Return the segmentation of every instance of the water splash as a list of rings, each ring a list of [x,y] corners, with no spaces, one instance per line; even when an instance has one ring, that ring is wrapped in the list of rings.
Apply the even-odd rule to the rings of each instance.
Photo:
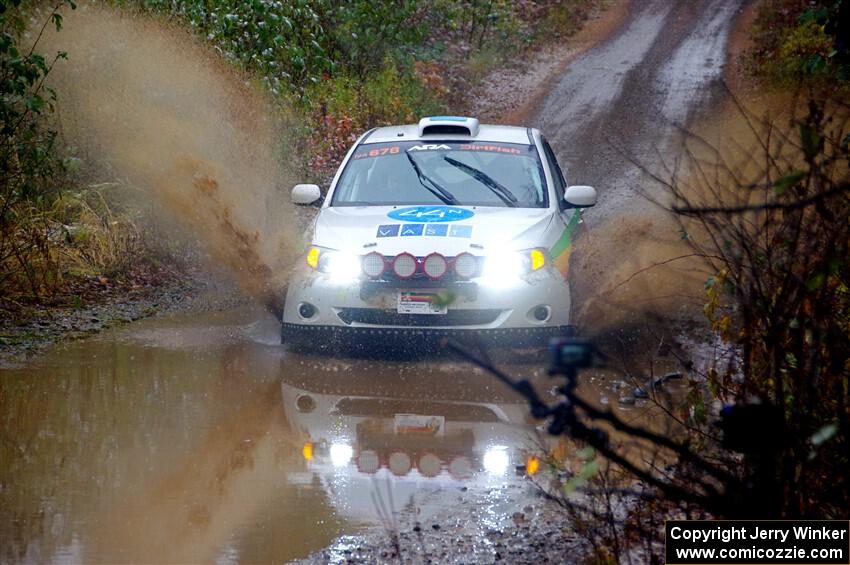
[[[286,113],[256,86],[187,32],[165,22],[91,5],[81,5],[78,10],[66,14],[63,29],[44,38],[38,47],[48,53],[60,49],[68,52],[68,60],[58,62],[50,78],[60,97],[59,113],[63,138],[101,171],[136,186],[164,205],[171,215],[197,239],[212,261],[229,269],[243,291],[279,314],[281,293],[294,252],[295,220],[286,198],[286,191],[292,184],[283,162],[292,150],[280,141],[287,139]]]

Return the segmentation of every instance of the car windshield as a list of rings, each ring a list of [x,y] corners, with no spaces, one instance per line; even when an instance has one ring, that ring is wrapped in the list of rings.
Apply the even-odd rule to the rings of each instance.
[[[538,153],[533,145],[513,144],[509,143],[440,141],[436,142],[402,142],[367,144],[359,146],[347,164],[335,189],[331,206],[448,204],[477,206],[543,208],[549,206],[544,173]]]

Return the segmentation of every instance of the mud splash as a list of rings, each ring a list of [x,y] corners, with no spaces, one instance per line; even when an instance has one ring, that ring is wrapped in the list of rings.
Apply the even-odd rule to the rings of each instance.
[[[696,318],[701,313],[704,283],[709,274],[704,263],[693,254],[694,250],[680,237],[676,223],[661,210],[634,213],[615,222],[606,222],[587,231],[576,242],[571,269],[575,276],[573,280],[576,299],[574,314],[580,327],[589,335],[598,337],[617,329],[651,326],[656,328],[663,327],[673,321]]]
[[[59,93],[61,130],[66,143],[77,147],[85,161],[96,166],[99,176],[108,175],[139,188],[164,205],[169,214],[198,241],[213,262],[224,266],[232,273],[243,291],[276,312],[280,310],[280,296],[294,252],[294,221],[285,196],[291,182],[284,164],[287,117],[268,97],[188,33],[169,24],[92,5],[82,5],[75,11],[66,13],[63,29],[42,39],[39,48],[45,52],[68,51],[68,60],[57,63],[50,80]]]
[[[628,181],[637,197],[624,206],[618,202],[620,215],[597,222],[576,240],[572,266],[577,299],[574,313],[580,326],[596,337],[621,328],[651,327],[655,330],[693,321],[704,322],[703,307],[706,301],[706,281],[718,273],[715,245],[721,245],[698,219],[675,214],[670,208],[674,205],[671,185],[695,207],[731,206],[755,203],[764,195],[750,187],[767,184],[765,144],[769,141],[774,158],[785,159],[790,147],[784,140],[794,129],[794,102],[788,94],[764,94],[737,101],[735,92],[698,114],[655,161],[647,165],[645,171],[636,171]],[[800,104],[796,111],[799,117],[805,110]],[[789,163],[787,170],[795,170]]]

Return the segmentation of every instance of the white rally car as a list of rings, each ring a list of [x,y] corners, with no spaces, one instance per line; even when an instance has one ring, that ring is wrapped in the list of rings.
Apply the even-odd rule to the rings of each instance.
[[[580,209],[596,204],[596,190],[587,186],[568,186],[549,145],[537,129],[480,124],[476,118],[426,117],[416,125],[381,127],[365,133],[348,152],[323,201],[318,185],[297,185],[291,194],[294,204],[322,204],[313,228],[311,246],[287,289],[282,327],[282,341],[318,345],[348,337],[361,344],[367,336],[390,337],[473,334],[517,345],[545,343],[546,338],[570,333],[571,298],[567,274],[571,246],[580,218]]]

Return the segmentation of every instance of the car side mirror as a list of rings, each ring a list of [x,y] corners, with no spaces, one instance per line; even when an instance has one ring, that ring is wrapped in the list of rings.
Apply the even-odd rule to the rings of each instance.
[[[321,191],[319,186],[314,184],[298,184],[293,187],[291,195],[291,200],[294,204],[301,205],[310,205],[316,203],[322,199]]]
[[[574,186],[570,186],[565,190],[564,199],[568,206],[572,208],[585,208],[594,206],[597,201],[597,192],[592,186],[576,185]]]

